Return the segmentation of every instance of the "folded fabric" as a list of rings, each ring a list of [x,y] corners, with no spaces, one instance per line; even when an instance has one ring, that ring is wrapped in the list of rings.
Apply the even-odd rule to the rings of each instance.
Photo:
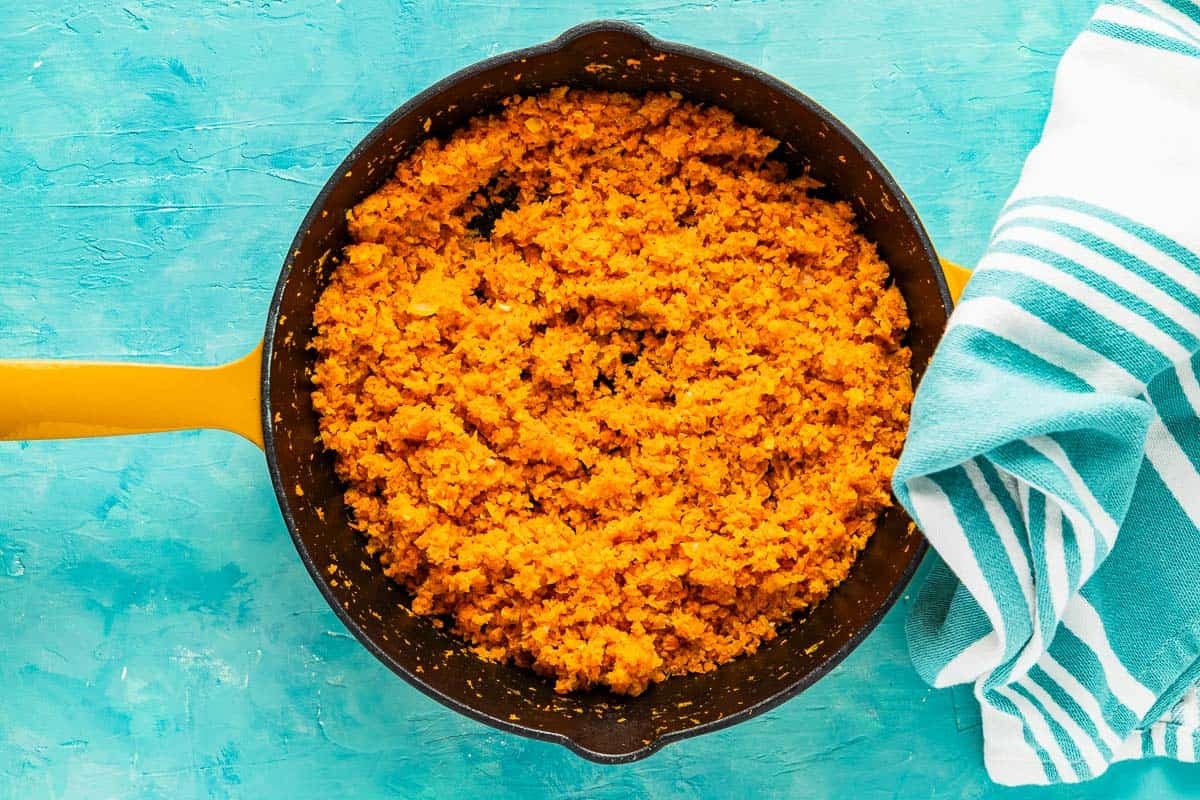
[[[1196,761],[1200,657],[1200,213],[1200,5],[1182,0],[1115,0],[1102,5],[1059,64],[1049,118],[918,390],[907,444],[894,478],[894,490],[941,558],[918,594],[907,628],[913,661],[923,678],[938,687],[971,682],[982,712],[985,762],[993,780],[1010,785],[1081,781],[1099,775],[1114,761],[1156,755]]]

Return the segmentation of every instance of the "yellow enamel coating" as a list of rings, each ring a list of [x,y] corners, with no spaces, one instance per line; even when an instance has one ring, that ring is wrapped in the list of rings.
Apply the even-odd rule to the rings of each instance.
[[[262,344],[235,362],[211,367],[58,361],[0,361],[0,440],[56,439],[104,436],[202,428],[227,430],[263,447],[260,413],[260,377]]]
[[[971,270],[942,259],[941,264],[951,296],[955,303],[958,302],[964,288],[971,275]]]

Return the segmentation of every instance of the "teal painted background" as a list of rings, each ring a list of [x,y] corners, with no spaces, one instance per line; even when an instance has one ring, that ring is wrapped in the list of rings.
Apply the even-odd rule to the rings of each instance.
[[[762,2],[654,0],[550,0],[247,1],[126,0],[112,3],[31,0],[7,4],[0,19],[0,355],[213,363],[239,356],[257,341],[280,260],[308,204],[336,163],[373,124],[425,85],[484,56],[547,39],[585,18],[620,16],[658,35],[710,48],[762,67],[806,91],[851,125],[888,165],[914,202],[943,253],[968,262],[977,256],[1045,116],[1057,58],[1091,11],[1091,0],[1016,5],[1002,0]],[[501,734],[448,712],[394,678],[346,634],[303,572],[276,510],[260,452],[229,434],[195,432],[113,440],[0,445],[0,796],[25,798],[626,797],[1182,798],[1200,793],[1200,769],[1162,762],[1122,765],[1084,787],[1038,791],[999,790],[989,784],[981,764],[979,720],[968,691],[930,691],[908,665],[902,635],[903,603],[842,666],[804,695],[757,720],[668,748],[644,762],[617,768],[589,764],[556,747]]]

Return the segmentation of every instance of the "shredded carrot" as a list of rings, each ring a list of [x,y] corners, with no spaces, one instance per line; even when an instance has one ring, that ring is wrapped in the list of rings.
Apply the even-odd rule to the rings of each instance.
[[[393,179],[349,212],[350,244],[316,306],[315,402],[325,446],[334,452],[355,524],[390,576],[411,590],[414,613],[442,617],[486,659],[507,659],[553,677],[560,692],[596,686],[634,695],[671,675],[708,670],[773,638],[779,625],[818,602],[846,576],[885,506],[912,396],[905,306],[874,246],[858,233],[850,206],[813,196],[818,183],[770,158],[778,143],[723,111],[659,93],[643,96],[559,89],[537,96],[510,99],[497,115],[477,118],[446,140],[428,139],[398,165]]]

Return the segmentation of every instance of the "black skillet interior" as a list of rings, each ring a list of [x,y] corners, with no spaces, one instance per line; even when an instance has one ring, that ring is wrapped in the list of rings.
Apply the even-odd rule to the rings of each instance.
[[[843,659],[876,624],[898,596],[920,560],[925,544],[898,509],[888,512],[848,579],[803,621],[786,627],[775,641],[708,674],[673,678],[632,699],[599,692],[558,696],[549,682],[524,669],[480,661],[451,635],[406,610],[406,593],[387,580],[363,553],[363,540],[349,529],[342,501],[343,488],[318,440],[318,422],[309,399],[311,309],[347,241],[345,213],[391,175],[394,165],[426,135],[445,136],[473,116],[496,108],[503,97],[565,85],[624,91],[677,90],[690,100],[723,106],[783,142],[780,153],[796,170],[806,168],[854,206],[866,235],[877,243],[910,307],[914,377],[920,376],[946,322],[949,299],[931,246],[909,203],[879,163],[848,130],[808,98],[759,71],[706,52],[653,39],[638,28],[624,23],[594,22],[570,30],[551,43],[486,60],[436,84],[394,112],[353,151],[317,198],[289,252],[268,318],[264,356],[264,422],[269,465],[283,514],[301,556],[318,587],[349,629],[381,661],[420,690],[461,713],[503,729],[564,744],[587,758],[608,763],[645,757],[667,741],[723,727],[769,709],[804,689]]]

